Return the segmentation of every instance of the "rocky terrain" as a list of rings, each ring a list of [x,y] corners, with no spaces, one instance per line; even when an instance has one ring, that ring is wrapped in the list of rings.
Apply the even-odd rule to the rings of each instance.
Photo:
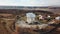
[[[33,12],[33,13],[37,13],[37,14],[43,13],[43,14],[51,14],[52,15],[52,14],[55,14],[55,15],[60,15],[60,8],[59,9],[56,9],[56,8],[46,8],[46,7],[45,8],[40,8],[40,11],[38,7],[37,9],[32,9],[30,8],[29,10],[28,8],[25,9],[24,7],[23,9],[0,9],[0,34],[41,34],[37,30],[39,30],[37,26],[37,29],[32,29],[32,28],[21,28],[17,26],[15,27],[15,21],[16,21],[16,17],[17,15],[25,15],[25,13],[27,13],[27,12]],[[50,34],[60,34],[60,27],[56,28],[56,31],[54,31],[53,33],[50,33]],[[55,27],[47,27],[47,28],[45,28],[44,30],[47,30],[47,29],[49,30]],[[23,9],[24,9],[24,10]],[[49,34],[49,33],[48,34]]]

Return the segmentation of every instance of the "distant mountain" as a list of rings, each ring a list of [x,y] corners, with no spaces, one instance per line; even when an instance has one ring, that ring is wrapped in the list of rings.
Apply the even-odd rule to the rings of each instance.
[[[29,8],[49,8],[47,7],[51,8],[49,7],[54,8],[60,8],[60,7],[48,6],[41,7],[37,6],[38,7],[32,6],[0,6],[0,9],[18,9]]]
[[[34,10],[39,10],[51,12],[58,13],[60,13],[60,7],[56,7],[48,6],[42,7],[38,7],[30,6],[32,7],[26,6],[0,6],[0,13],[10,13],[15,14],[22,13],[20,12],[31,10],[29,11]]]

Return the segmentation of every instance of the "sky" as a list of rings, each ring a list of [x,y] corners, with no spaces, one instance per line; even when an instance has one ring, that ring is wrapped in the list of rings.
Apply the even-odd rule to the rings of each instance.
[[[55,6],[53,5],[59,6],[60,4],[60,0],[0,0],[0,6]]]

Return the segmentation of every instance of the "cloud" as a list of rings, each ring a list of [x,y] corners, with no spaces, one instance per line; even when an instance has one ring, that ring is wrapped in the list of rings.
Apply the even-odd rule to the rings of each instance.
[[[0,5],[13,6],[45,6],[56,5],[60,5],[60,0],[0,0]]]

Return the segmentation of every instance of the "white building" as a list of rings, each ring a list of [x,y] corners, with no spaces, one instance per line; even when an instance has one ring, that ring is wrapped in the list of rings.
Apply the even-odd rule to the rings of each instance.
[[[60,16],[59,16],[54,19],[59,20],[60,20]]]
[[[26,14],[27,20],[27,22],[30,23],[34,22],[35,20],[36,15],[33,13],[28,13]]]
[[[39,15],[39,19],[44,19],[42,15]]]

